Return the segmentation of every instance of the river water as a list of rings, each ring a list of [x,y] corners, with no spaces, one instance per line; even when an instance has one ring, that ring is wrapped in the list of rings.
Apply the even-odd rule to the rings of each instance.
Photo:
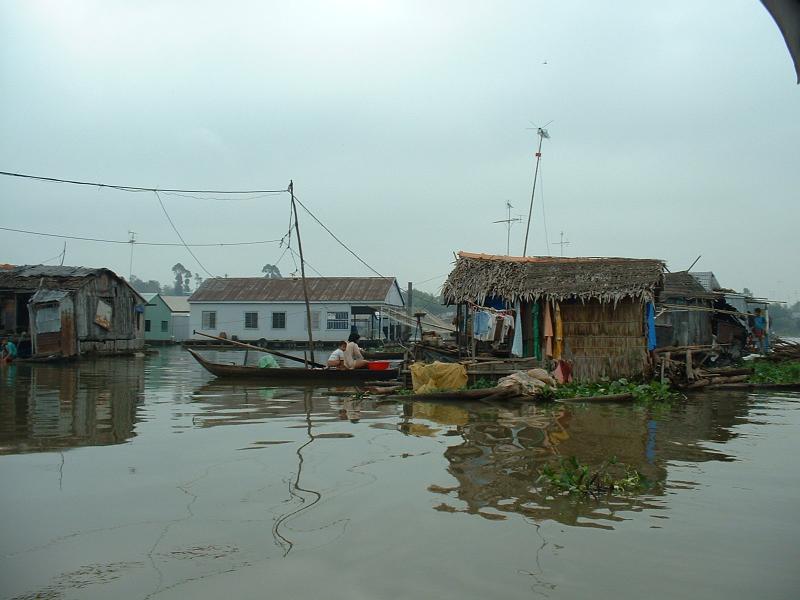
[[[0,371],[0,598],[44,599],[395,598],[513,599],[520,598],[795,598],[800,596],[800,476],[800,393],[705,392],[675,406],[385,403],[341,397],[327,389],[280,388],[217,382],[179,348],[168,348],[156,356],[85,361],[67,366],[17,364]],[[654,485],[635,496],[586,499],[552,496],[537,481],[541,467],[569,455],[594,466],[612,456],[642,472]],[[241,360],[241,354],[224,353],[224,360]]]

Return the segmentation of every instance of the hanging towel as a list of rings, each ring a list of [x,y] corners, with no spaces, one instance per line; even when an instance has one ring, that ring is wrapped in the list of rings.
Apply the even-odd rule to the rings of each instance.
[[[523,357],[523,351],[522,328],[520,313],[520,303],[516,301],[515,308],[515,317],[514,334],[511,351],[513,356],[519,357]]]
[[[534,302],[531,309],[533,326],[533,356],[538,360],[542,360],[541,338],[539,320],[539,306],[538,302]]]
[[[646,306],[647,332],[647,348],[649,352],[656,348],[656,338],[655,315],[654,306],[652,302],[648,302]]]
[[[473,336],[479,340],[485,340],[489,330],[489,313],[479,310],[477,310],[474,315],[473,320]]]
[[[555,303],[555,340],[553,352],[553,358],[557,360],[560,359],[563,351],[563,325],[559,303]]]
[[[552,357],[553,353],[553,328],[550,305],[549,301],[545,301],[543,313],[543,333],[545,340],[545,355],[548,357]]]

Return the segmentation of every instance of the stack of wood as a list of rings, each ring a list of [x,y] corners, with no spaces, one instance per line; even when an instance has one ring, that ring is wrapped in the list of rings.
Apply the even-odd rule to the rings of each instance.
[[[664,383],[668,382],[675,387],[690,388],[698,388],[725,384],[745,382],[754,370],[749,367],[714,367],[709,364],[712,356],[711,347],[705,346],[686,346],[660,349],[656,354],[656,376]]]
[[[691,389],[735,383],[744,383],[753,373],[753,369],[748,367],[743,367],[739,368],[733,367],[726,367],[724,368],[701,368],[693,370],[694,379],[688,382],[686,387]]]
[[[795,360],[800,361],[800,343],[793,341],[778,339],[773,342],[772,345],[771,352],[767,354],[766,359],[775,362],[780,362],[790,360]]]

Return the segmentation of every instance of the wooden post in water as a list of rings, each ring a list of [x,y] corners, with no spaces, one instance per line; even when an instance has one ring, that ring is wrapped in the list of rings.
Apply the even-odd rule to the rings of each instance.
[[[295,227],[298,247],[298,252],[300,256],[301,264],[301,276],[304,298],[306,309],[310,360],[311,364],[315,362],[313,334],[312,333],[312,320],[308,293],[307,284],[305,276],[305,264],[300,235],[298,218],[294,193],[293,192],[293,181],[290,180],[288,189],[291,197],[291,204],[294,216]]]

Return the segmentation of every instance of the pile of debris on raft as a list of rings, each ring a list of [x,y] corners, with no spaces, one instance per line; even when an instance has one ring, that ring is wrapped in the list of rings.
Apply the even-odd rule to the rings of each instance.
[[[800,361],[800,343],[787,340],[780,339],[773,341],[771,351],[764,358],[767,360],[774,362],[781,362],[790,360],[795,361]]]
[[[700,346],[686,346],[660,349],[656,351],[655,374],[656,379],[660,378],[662,383],[670,383],[673,387],[690,389],[733,384],[743,384],[749,381],[754,372],[753,367],[745,365],[717,366],[714,360],[717,355],[710,347]],[[752,355],[754,360],[775,362],[800,361],[800,343],[786,340],[777,340],[772,344],[772,349],[767,355]]]

